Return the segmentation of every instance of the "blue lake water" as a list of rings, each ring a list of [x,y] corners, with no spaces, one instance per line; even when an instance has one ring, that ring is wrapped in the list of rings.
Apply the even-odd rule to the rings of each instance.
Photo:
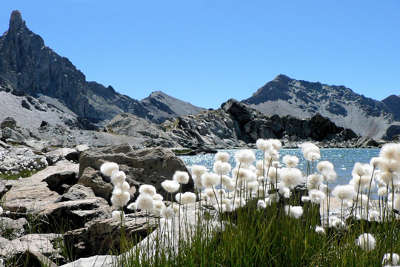
[[[369,163],[371,158],[379,155],[379,149],[374,149],[332,148],[330,149],[321,149],[321,160],[327,160],[333,163],[335,167],[335,170],[338,176],[335,182],[328,187],[332,188],[338,184],[347,184],[351,178],[351,173],[355,162]],[[194,164],[206,166],[211,171],[214,161],[214,154],[203,154],[205,155],[187,156],[183,156],[179,157],[185,162],[187,168]],[[306,170],[306,162],[304,159],[300,149],[282,149],[280,153],[281,160],[283,156],[288,154],[297,156],[300,160],[298,168],[300,168],[305,174]],[[231,155],[230,163],[234,166],[234,153],[238,150],[220,150],[227,152]],[[262,152],[255,149],[257,161],[262,159]]]

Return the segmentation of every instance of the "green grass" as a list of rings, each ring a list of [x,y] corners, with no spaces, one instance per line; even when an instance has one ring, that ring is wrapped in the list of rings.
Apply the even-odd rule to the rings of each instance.
[[[194,151],[191,149],[174,149],[171,151],[173,151],[176,156],[177,154],[177,156],[190,154],[190,153]]]
[[[134,256],[124,261],[123,266],[380,266],[384,254],[391,251],[391,241],[393,237],[393,253],[400,253],[400,222],[377,223],[362,221],[349,220],[347,229],[340,230],[330,228],[324,236],[315,232],[315,226],[319,224],[318,206],[305,206],[303,216],[298,219],[288,217],[283,211],[283,206],[278,203],[264,209],[257,209],[255,201],[251,201],[249,205],[223,217],[229,223],[223,232],[213,234],[212,239],[207,239],[206,229],[201,229],[190,243],[181,243],[181,250],[176,257],[167,259],[165,251],[160,251],[158,256],[150,260]],[[370,252],[364,251],[357,246],[355,242],[359,235],[367,232],[373,234],[377,242],[376,248]],[[122,262],[116,265],[121,266]]]
[[[16,180],[20,178],[20,177],[25,178],[29,177],[33,175],[39,171],[41,170],[23,170],[17,173],[10,173],[12,172],[4,173],[0,174],[0,179],[7,180]]]

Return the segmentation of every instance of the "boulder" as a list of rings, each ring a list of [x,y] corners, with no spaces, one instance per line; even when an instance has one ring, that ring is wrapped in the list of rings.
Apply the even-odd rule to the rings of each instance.
[[[16,255],[12,258],[8,260],[8,262],[12,262],[13,266],[21,266],[40,267],[44,266],[51,267],[57,267],[57,265],[51,260],[38,251],[34,251],[30,249],[28,249],[22,253]],[[61,261],[64,262],[64,260]]]
[[[50,151],[45,154],[46,158],[49,163],[49,165],[52,165],[61,160],[69,158],[68,160],[71,160],[69,159],[73,158],[77,151],[75,149],[69,148],[57,148],[57,149]],[[77,163],[77,159],[75,162]],[[75,158],[76,160],[76,155]]]
[[[62,194],[71,186],[77,183],[77,173],[73,171],[63,171],[65,172],[56,173],[49,176],[43,180],[43,181],[47,183],[50,190],[55,191],[60,194]]]
[[[59,260],[63,258],[60,254],[60,248],[57,248],[56,244],[57,240],[62,239],[62,235],[58,234],[30,234],[11,241],[4,238],[0,237],[0,258],[10,259],[14,258],[24,254],[28,250],[34,253],[37,252],[53,260]],[[26,266],[25,264],[20,266]],[[32,266],[31,264],[27,266]]]
[[[75,148],[75,150],[79,152],[80,153],[81,153],[89,149],[89,146],[86,144],[79,144],[81,145],[77,145]]]
[[[6,186],[6,185],[3,180],[0,180],[0,198],[4,197],[3,196],[8,190]]]
[[[11,117],[7,117],[1,122],[0,127],[2,129],[6,128],[15,129],[17,126],[15,119]]]
[[[383,139],[388,140],[386,141],[397,140],[395,139],[400,140],[399,135],[400,137],[400,125],[390,125],[386,131],[385,136],[384,134]]]
[[[88,167],[84,169],[84,170],[78,181],[78,184],[88,187],[92,189],[95,195],[103,198],[109,200],[113,189],[113,185],[110,182],[110,180],[106,180],[104,179],[106,178],[101,175],[100,171],[97,171],[91,167]]]
[[[61,196],[59,201],[71,201],[89,198],[93,198],[96,196],[95,195],[92,189],[88,187],[79,184],[75,184],[68,189],[66,193],[65,193]]]
[[[87,227],[69,231],[64,234],[64,239],[67,246],[73,249],[73,254],[79,258],[110,253],[110,251],[115,252],[120,251],[121,239],[121,231],[124,231],[124,238],[130,245],[134,245],[138,240],[150,234],[157,224],[157,220],[152,216],[147,215],[145,212],[137,212],[133,214],[126,214],[122,230],[120,221],[110,218],[102,220],[97,220]]]
[[[79,183],[91,187],[96,195],[96,189],[91,185],[97,181],[104,187],[107,177],[100,178],[100,173],[96,172],[104,162],[115,162],[120,165],[120,169],[126,173],[128,182],[132,186],[136,187],[142,184],[150,184],[154,185],[159,193],[165,196],[167,195],[161,186],[161,182],[167,179],[171,179],[176,170],[184,171],[188,171],[183,161],[177,157],[171,150],[163,148],[151,148],[134,150],[129,144],[87,150],[81,154],[79,164]],[[183,191],[193,191],[193,182],[191,178],[189,183],[183,186]],[[90,173],[96,176],[90,184],[81,182],[82,176],[86,180],[90,180]],[[87,170],[87,168],[92,168]]]
[[[2,139],[5,140],[7,141],[5,142],[10,142],[22,144],[25,142],[26,138],[21,134],[17,131],[8,127],[6,127],[2,129]]]
[[[54,230],[54,226],[62,225],[65,230],[77,229],[91,224],[95,219],[101,219],[110,218],[112,210],[107,201],[99,197],[92,197],[88,198],[68,201],[54,201],[53,203],[49,203],[38,215],[43,218],[44,223],[40,226],[42,232],[51,232]]]

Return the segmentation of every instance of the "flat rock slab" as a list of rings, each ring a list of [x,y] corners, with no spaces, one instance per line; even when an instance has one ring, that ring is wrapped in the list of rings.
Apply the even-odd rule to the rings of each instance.
[[[55,259],[60,258],[59,249],[54,248],[54,243],[56,239],[62,238],[62,235],[56,234],[29,234],[13,240],[11,241],[4,238],[0,237],[0,257],[5,258],[11,258],[17,255],[23,254],[28,250],[35,252],[39,252],[47,257]]]
[[[5,195],[3,200],[4,204],[3,209],[18,212],[40,213],[47,209],[47,207],[58,199],[60,195],[56,192],[52,191],[48,188],[48,184],[44,181],[48,176],[65,171],[71,171],[78,172],[78,164],[75,164],[68,161],[59,161],[55,166],[50,166],[28,178],[21,179],[14,182],[11,188]]]

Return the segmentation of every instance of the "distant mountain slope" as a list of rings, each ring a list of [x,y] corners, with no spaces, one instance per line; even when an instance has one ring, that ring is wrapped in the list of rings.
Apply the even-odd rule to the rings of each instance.
[[[388,107],[388,108],[391,112],[393,115],[395,120],[400,121],[400,96],[392,95],[381,101]]]
[[[118,114],[125,112],[131,113],[143,118],[159,121],[163,118],[188,114],[198,110],[189,104],[174,99],[166,102],[151,100],[142,102],[118,93],[110,86],[106,87],[98,83],[86,81],[85,75],[80,71],[66,58],[59,55],[45,45],[42,38],[28,29],[19,11],[12,11],[8,31],[0,39],[0,84],[6,84],[9,89],[37,97],[43,95],[56,99],[72,111],[79,117],[95,122],[111,119]],[[163,102],[167,107],[161,108],[152,104],[158,105]],[[167,108],[173,111],[165,116]],[[169,103],[178,105],[172,107],[168,107]],[[191,108],[186,112],[185,107]]]
[[[117,93],[112,87],[105,87],[95,82],[87,82],[83,73],[78,70],[67,58],[60,56],[52,50],[45,46],[43,39],[29,30],[18,11],[13,11],[10,20],[9,29],[0,39],[0,78],[9,82],[13,88],[35,96],[41,94],[58,99],[79,116],[89,119],[94,122],[111,118],[117,114],[125,111],[136,114],[145,118],[148,112],[138,101]]]
[[[182,116],[186,115],[195,114],[205,110],[205,109],[193,105],[187,102],[177,99],[166,94],[160,91],[153,92],[147,97],[139,102],[150,112],[149,115],[153,121],[158,122],[162,122],[169,118],[178,116]]]
[[[284,75],[278,75],[275,79],[267,83],[253,94],[253,96],[243,101],[245,103],[268,115],[278,114],[279,115],[290,115],[299,118],[308,118],[318,113],[330,119],[338,125],[343,127],[352,129],[358,134],[374,138],[381,138],[385,133],[387,128],[392,124],[395,119],[393,108],[389,107],[386,103],[365,97],[354,92],[350,89],[343,86],[338,86],[322,84],[318,82],[311,82],[300,80],[296,80]],[[399,112],[400,107],[396,107]]]

